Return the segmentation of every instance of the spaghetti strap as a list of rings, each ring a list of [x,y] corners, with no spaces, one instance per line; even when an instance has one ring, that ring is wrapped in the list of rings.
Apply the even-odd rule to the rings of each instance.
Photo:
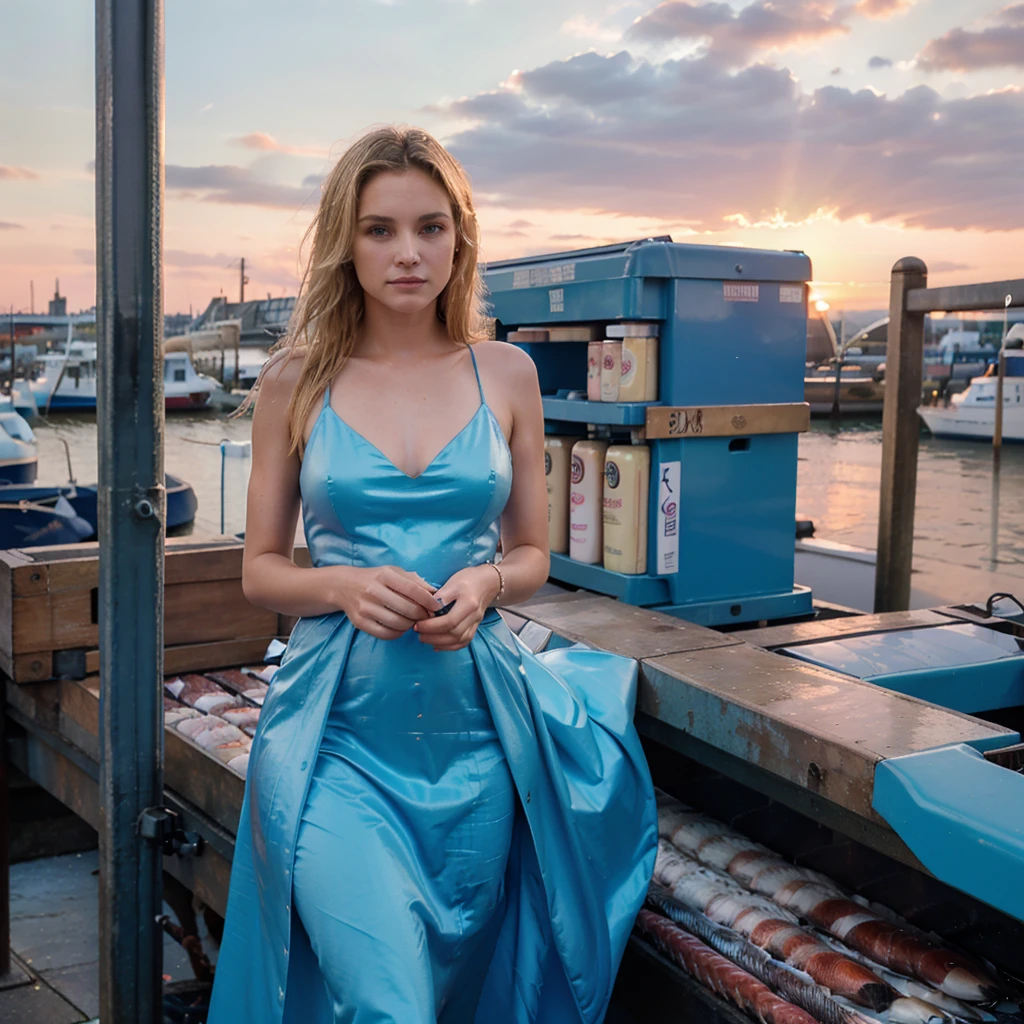
[[[329,382],[325,388],[323,402],[323,408],[326,409],[330,404],[330,385]]]
[[[486,406],[486,400],[483,389],[476,358],[472,344],[467,345],[470,353],[478,386],[481,404]]]

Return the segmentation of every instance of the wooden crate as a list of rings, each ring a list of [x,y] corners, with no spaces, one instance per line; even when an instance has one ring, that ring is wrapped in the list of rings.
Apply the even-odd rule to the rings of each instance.
[[[0,550],[0,669],[17,683],[34,682],[59,676],[81,678],[99,671],[98,617],[99,547],[96,542],[67,546]],[[261,660],[269,639],[290,632],[291,621],[247,602],[241,588],[242,544],[232,538],[168,538],[165,562],[165,671],[171,673],[226,667]],[[296,562],[308,564],[304,548],[296,553]]]

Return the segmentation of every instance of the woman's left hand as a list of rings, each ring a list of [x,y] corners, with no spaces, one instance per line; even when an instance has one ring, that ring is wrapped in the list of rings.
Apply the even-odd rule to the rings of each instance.
[[[472,640],[479,624],[488,608],[498,595],[500,587],[499,575],[489,563],[460,570],[434,593],[442,607],[454,602],[449,612],[444,615],[431,617],[417,622],[414,627],[422,642],[428,644],[438,651],[455,651],[466,647]]]

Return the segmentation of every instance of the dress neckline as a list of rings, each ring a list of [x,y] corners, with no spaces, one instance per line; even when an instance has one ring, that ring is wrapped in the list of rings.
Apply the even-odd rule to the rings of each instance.
[[[332,407],[330,399],[330,384],[325,388],[321,418],[328,409],[335,420],[392,468],[408,480],[416,480],[425,475],[470,428],[484,411],[489,414],[502,439],[507,451],[511,454],[504,432],[487,403],[475,354],[472,345],[467,344],[478,388],[480,403],[468,422],[451,438],[416,475],[410,474],[397,465],[382,449],[353,427]]]
[[[336,412],[328,401],[325,405],[324,410],[329,411],[335,420],[368,448],[382,459],[393,469],[409,480],[416,480],[424,476],[471,427],[484,411],[491,412],[486,402],[482,401],[469,420],[434,456],[424,467],[420,472],[414,475],[407,472],[400,467],[381,449],[353,427]],[[504,440],[504,433],[499,427],[499,432]]]

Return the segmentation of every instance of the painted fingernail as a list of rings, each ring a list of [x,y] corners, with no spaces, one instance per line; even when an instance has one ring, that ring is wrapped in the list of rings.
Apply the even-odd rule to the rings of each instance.
[[[435,599],[438,605],[443,605],[443,600],[439,597],[435,597]]]

